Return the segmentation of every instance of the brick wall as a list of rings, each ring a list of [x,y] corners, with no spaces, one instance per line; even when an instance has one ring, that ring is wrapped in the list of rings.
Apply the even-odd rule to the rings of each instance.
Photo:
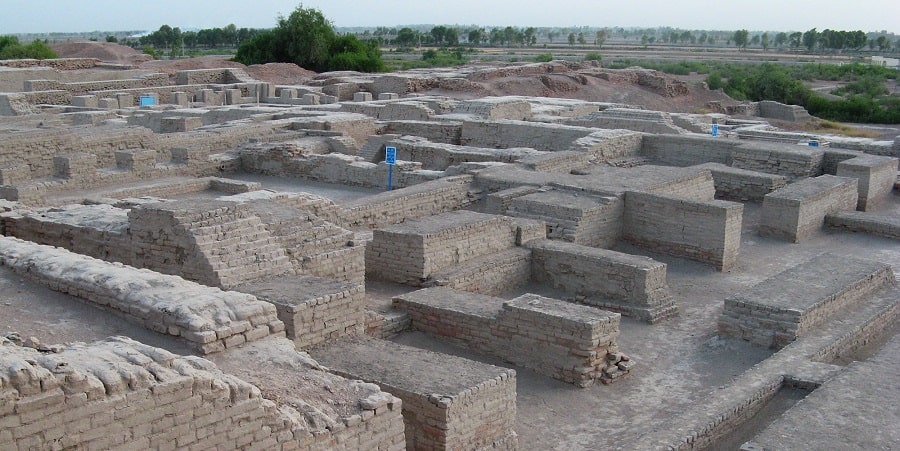
[[[441,288],[429,288],[393,298],[393,306],[409,314],[411,328],[422,331],[458,346],[495,356],[545,375],[583,387],[589,386],[597,379],[609,382],[627,373],[633,363],[618,364],[623,360],[615,341],[619,332],[619,314],[530,294],[506,302],[499,298]]]
[[[666,277],[667,266],[650,258],[625,254],[614,251],[578,245],[559,241],[544,240],[534,242],[529,246],[532,250],[532,276],[534,281],[547,284],[575,296],[584,303],[622,312],[623,314],[652,322],[656,322],[676,314],[678,310],[668,288]]]
[[[892,195],[892,191],[897,179],[898,159],[889,157],[865,155],[842,161],[837,166],[836,175],[842,177],[856,178],[858,182],[859,200],[856,208],[861,211],[871,211],[877,206],[886,202]]]
[[[843,309],[864,300],[879,290],[894,284],[894,275],[890,265],[871,261],[824,253],[806,262],[788,269],[725,299],[723,312],[717,325],[721,334],[741,338],[763,346],[782,348],[830,319]],[[816,283],[799,292],[795,289],[798,280],[816,280]]]
[[[786,186],[788,177],[734,168],[715,163],[708,163],[697,166],[710,171],[714,181],[716,193],[715,197],[735,201],[752,201],[761,202],[766,194]]]
[[[183,357],[121,337],[95,343],[71,345],[51,354],[13,345],[0,337],[0,361],[5,369],[0,374],[4,402],[0,408],[0,441],[6,449],[52,449],[61,448],[108,449],[114,448],[157,449],[194,448],[340,450],[372,449],[401,450],[404,445],[400,400],[371,388],[355,392],[362,399],[351,408],[359,413],[329,420],[337,424],[327,427],[305,421],[303,415],[292,407],[264,398],[258,387],[222,372],[211,362],[195,357]],[[391,402],[372,403],[375,398]]]
[[[284,324],[278,320],[274,306],[242,293],[228,292],[186,281],[180,278],[100,260],[70,252],[66,250],[3,237],[0,241],[0,262],[15,271],[55,290],[66,293],[123,316],[154,331],[183,338],[194,348],[205,354],[217,352],[284,331]]]
[[[821,229],[828,214],[844,210],[855,210],[858,202],[857,179],[824,175],[819,177],[802,180],[766,195],[763,202],[759,230],[760,235],[798,242],[806,238],[816,231]]]
[[[739,253],[743,206],[737,203],[722,201],[693,201],[671,196],[630,191],[625,194],[624,239],[652,251],[678,256],[711,264],[721,271],[730,270],[736,262]]]
[[[730,166],[732,162],[732,153],[736,147],[740,145],[739,141],[707,136],[645,135],[642,142],[642,154],[657,162],[673,166],[686,167],[709,162],[718,163]]]
[[[597,131],[591,128],[508,120],[497,120],[493,121],[464,121],[459,144],[470,146],[494,148],[530,147],[540,151],[566,150],[574,144],[576,140],[583,138]]]

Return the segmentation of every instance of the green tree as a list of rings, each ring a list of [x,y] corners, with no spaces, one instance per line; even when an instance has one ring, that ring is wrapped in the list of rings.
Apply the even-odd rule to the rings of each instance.
[[[26,45],[22,45],[16,37],[12,36],[0,36],[0,59],[22,59],[26,58],[37,59],[44,59],[57,58],[56,53],[49,47],[45,41],[37,39]]]
[[[470,44],[475,45],[480,45],[483,40],[485,36],[485,31],[482,27],[482,29],[474,29],[469,31],[468,36],[468,40]]]
[[[733,37],[732,35],[732,40],[736,46],[740,48],[745,49],[749,42],[749,31],[745,29],[741,29],[734,32]]]
[[[570,33],[568,36],[568,42],[570,46],[574,46],[574,45],[576,41],[576,36],[574,33]]]
[[[595,45],[596,45],[601,48],[604,44],[607,39],[608,35],[608,30],[604,29],[603,29],[596,31]]]
[[[277,26],[271,31],[259,34],[253,38],[241,44],[234,59],[244,64],[254,64],[270,62],[290,62],[318,72],[334,70],[354,70],[372,72],[385,70],[378,44],[375,39],[365,42],[360,41],[353,35],[338,36],[330,23],[319,10],[304,8],[300,6],[286,18],[279,17]]]
[[[412,29],[407,27],[405,27],[399,30],[394,41],[398,47],[410,47],[417,46],[419,39],[419,33]]]
[[[784,44],[788,42],[788,34],[784,32],[781,32],[777,33],[774,39],[774,45],[779,48],[783,46]]]
[[[288,17],[279,17],[275,32],[277,43],[283,47],[289,61],[308,69],[319,72],[327,69],[331,44],[336,38],[334,30],[331,24],[319,10],[300,6],[295,9]]]
[[[819,41],[819,34],[815,28],[812,28],[802,34],[802,42],[804,46],[806,46],[809,51],[813,50]]]
[[[583,32],[579,32],[578,35],[577,39],[579,44],[583,46],[587,43],[585,42],[587,42]]]
[[[551,44],[553,43],[554,38],[558,36],[558,33],[555,31],[551,30],[546,33],[548,39]]]
[[[764,50],[765,51],[767,51],[770,45],[769,35],[766,31],[761,35],[760,44]]]

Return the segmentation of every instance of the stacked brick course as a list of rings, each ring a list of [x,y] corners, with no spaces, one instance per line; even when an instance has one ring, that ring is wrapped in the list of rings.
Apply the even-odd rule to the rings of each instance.
[[[192,346],[205,354],[217,352],[274,334],[282,333],[285,325],[278,320],[274,306],[242,293],[227,292],[186,281],[176,276],[170,276],[86,257],[61,249],[3,237],[0,241],[0,263],[55,290],[66,293],[114,312],[157,332],[183,338]]]
[[[313,356],[331,370],[345,377],[376,383],[383,389],[402,400],[407,449],[458,449],[513,450],[517,448],[517,436],[513,429],[516,416],[516,371],[380,340],[345,339],[332,344],[326,348],[318,347],[312,350]],[[451,372],[436,372],[433,365],[455,369]],[[405,368],[401,373],[395,370],[399,367]]]
[[[809,334],[814,328],[830,319],[843,308],[862,301],[877,291],[895,283],[891,265],[876,262],[824,253],[802,264],[793,267],[759,283],[747,290],[725,299],[725,307],[718,324],[720,334],[738,337],[760,345],[781,348],[789,344],[799,337]]]
[[[239,291],[253,294],[262,300],[273,303],[276,307],[279,319],[285,324],[287,337],[291,339],[302,349],[333,339],[347,335],[356,335],[362,333],[364,324],[365,286],[307,276],[299,276],[260,281],[235,288]]]
[[[121,337],[95,343],[71,345],[49,354],[18,346],[0,337],[0,363],[14,371],[0,373],[0,395],[4,401],[0,409],[0,444],[12,450],[69,448],[100,449],[179,449],[183,448],[343,450],[371,449],[402,450],[404,442],[399,400],[371,385],[351,382],[309,366],[295,367],[320,380],[333,391],[346,391],[356,396],[345,407],[354,414],[330,418],[324,413],[327,407],[311,399],[305,411],[300,412],[286,403],[278,404],[264,397],[260,388],[219,370],[212,362],[196,357],[183,357]]]
[[[648,258],[558,241],[543,240],[534,242],[529,246],[532,251],[532,276],[534,281],[551,285],[573,295],[583,303],[622,312],[626,315],[653,322],[661,321],[679,312],[670,293],[666,280],[667,265]]]
[[[409,313],[411,327],[463,347],[476,350],[534,370],[542,374],[583,387],[589,386],[597,379],[609,382],[627,373],[634,363],[619,355],[616,341],[619,331],[619,314],[531,294],[527,294],[508,301],[498,298],[441,288],[429,288],[393,298],[394,307]]]
[[[630,191],[625,196],[624,239],[653,251],[687,258],[711,264],[721,271],[728,271],[735,265],[739,252],[743,205],[725,201],[692,201],[677,197]]]
[[[825,175],[814,178],[805,179],[768,194],[764,198],[759,229],[760,235],[798,242],[805,239],[823,227],[827,215],[840,211],[856,209],[858,200],[857,179]]]

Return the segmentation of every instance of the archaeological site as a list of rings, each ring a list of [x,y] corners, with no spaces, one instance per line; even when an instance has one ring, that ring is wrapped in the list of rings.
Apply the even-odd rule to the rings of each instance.
[[[800,107],[771,102],[740,103],[710,96],[699,107],[678,104],[702,88],[650,69],[603,69],[597,62],[497,63],[375,74],[332,72],[273,82],[252,66],[150,70],[88,58],[0,61],[0,451],[57,449],[452,450],[512,449],[679,450],[894,449],[900,447],[900,290],[894,268],[900,265],[899,137],[855,138],[798,131],[786,125],[816,120]],[[609,96],[578,96],[584,86],[604,87]]]

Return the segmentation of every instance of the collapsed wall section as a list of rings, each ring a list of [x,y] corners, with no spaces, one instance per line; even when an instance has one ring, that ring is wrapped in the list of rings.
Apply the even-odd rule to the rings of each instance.
[[[720,271],[729,271],[735,264],[739,253],[743,208],[742,204],[725,201],[695,201],[667,195],[654,194],[635,191],[628,191],[625,195],[624,240],[653,251],[699,261],[713,265]]]

